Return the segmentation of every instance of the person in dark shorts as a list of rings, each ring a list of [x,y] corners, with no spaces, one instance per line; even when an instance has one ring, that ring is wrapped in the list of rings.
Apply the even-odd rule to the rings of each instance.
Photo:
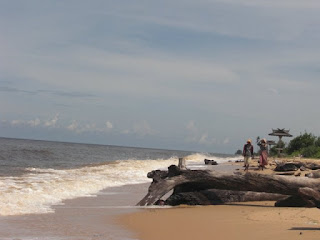
[[[246,144],[244,145],[243,149],[244,163],[245,171],[248,171],[250,163],[250,159],[253,159],[254,158],[253,149],[253,145],[251,143],[251,139],[248,139]]]

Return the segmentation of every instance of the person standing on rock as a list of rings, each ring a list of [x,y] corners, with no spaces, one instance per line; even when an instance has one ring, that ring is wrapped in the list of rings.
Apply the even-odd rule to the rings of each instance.
[[[265,139],[263,139],[257,144],[260,148],[260,152],[259,165],[259,169],[262,169],[263,170],[268,163],[268,151],[267,140]]]
[[[254,158],[253,149],[253,145],[251,143],[251,139],[248,139],[246,144],[244,145],[243,149],[244,163],[245,171],[248,171],[250,163],[250,158],[252,159]]]

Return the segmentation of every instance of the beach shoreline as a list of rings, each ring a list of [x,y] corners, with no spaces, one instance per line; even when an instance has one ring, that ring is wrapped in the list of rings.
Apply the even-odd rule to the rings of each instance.
[[[144,209],[138,212],[123,215],[116,218],[119,224],[135,233],[136,238],[142,240],[174,239],[179,240],[199,239],[203,240],[216,238],[225,240],[244,239],[276,239],[280,240],[293,239],[319,239],[320,229],[320,210],[316,208],[293,208],[286,207],[278,208],[274,207],[274,201],[267,201],[263,202],[252,202],[236,203],[221,205],[199,206],[189,206],[183,205],[175,207],[160,209]],[[249,172],[257,172],[265,174],[272,174],[272,167],[276,158],[270,159],[270,165],[263,171],[258,171],[257,159],[253,159]],[[235,167],[236,171],[243,172],[243,162],[229,163]],[[311,159],[287,159],[281,159],[281,161],[315,161]]]
[[[274,202],[252,202],[210,206],[189,206],[167,207],[156,206],[146,207],[138,207],[134,206],[147,194],[150,183],[127,185],[119,187],[106,188],[93,197],[84,197],[63,201],[63,204],[54,206],[54,213],[20,215],[22,216],[6,216],[0,217],[0,240],[18,239],[25,240],[35,239],[50,240],[104,240],[108,239],[117,240],[154,240],[166,238],[174,233],[174,239],[212,239],[212,235],[225,239],[242,239],[254,236],[258,239],[269,239],[273,237],[284,239],[299,237],[305,239],[318,239],[320,218],[318,216],[317,209],[293,208],[273,208]],[[236,171],[243,171],[243,162],[227,162],[216,166],[207,165],[203,168],[229,173]],[[252,166],[249,171],[257,171],[256,160],[253,160]],[[262,173],[267,174],[271,173],[271,166]],[[260,236],[266,229],[268,233],[265,238]],[[197,232],[196,236],[191,232]]]
[[[12,216],[0,216],[0,240],[7,240],[18,239],[21,240],[33,240],[35,239],[48,240],[134,240],[132,232],[120,225],[115,220],[118,216],[139,211],[139,207],[134,206],[141,199],[143,194],[148,190],[149,183],[141,184],[127,185],[119,187],[108,188],[101,191],[96,196],[88,197],[83,197],[64,201],[61,205],[53,206],[54,213],[32,214]]]

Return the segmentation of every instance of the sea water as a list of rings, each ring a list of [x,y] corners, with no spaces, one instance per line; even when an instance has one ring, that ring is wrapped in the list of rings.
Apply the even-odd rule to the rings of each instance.
[[[87,196],[96,196],[101,190],[131,184],[146,183],[152,181],[145,176],[149,171],[157,169],[164,169],[173,164],[177,165],[179,157],[186,157],[188,168],[198,169],[205,167],[204,158],[213,159],[220,163],[239,159],[239,156],[219,154],[169,150],[151,149],[115,146],[69,143],[1,138],[0,139],[0,216],[6,216],[50,213],[54,211],[52,206],[61,204],[64,200]]]

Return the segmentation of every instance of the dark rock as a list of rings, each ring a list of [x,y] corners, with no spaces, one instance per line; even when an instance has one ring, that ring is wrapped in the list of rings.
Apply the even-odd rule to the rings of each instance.
[[[218,165],[218,164],[215,160],[205,159],[204,158],[204,163],[207,165]]]
[[[278,164],[274,170],[275,171],[283,172],[290,171],[294,171],[299,170],[297,169],[301,167],[302,166],[296,167],[298,166],[294,163],[280,163],[282,164]]]

